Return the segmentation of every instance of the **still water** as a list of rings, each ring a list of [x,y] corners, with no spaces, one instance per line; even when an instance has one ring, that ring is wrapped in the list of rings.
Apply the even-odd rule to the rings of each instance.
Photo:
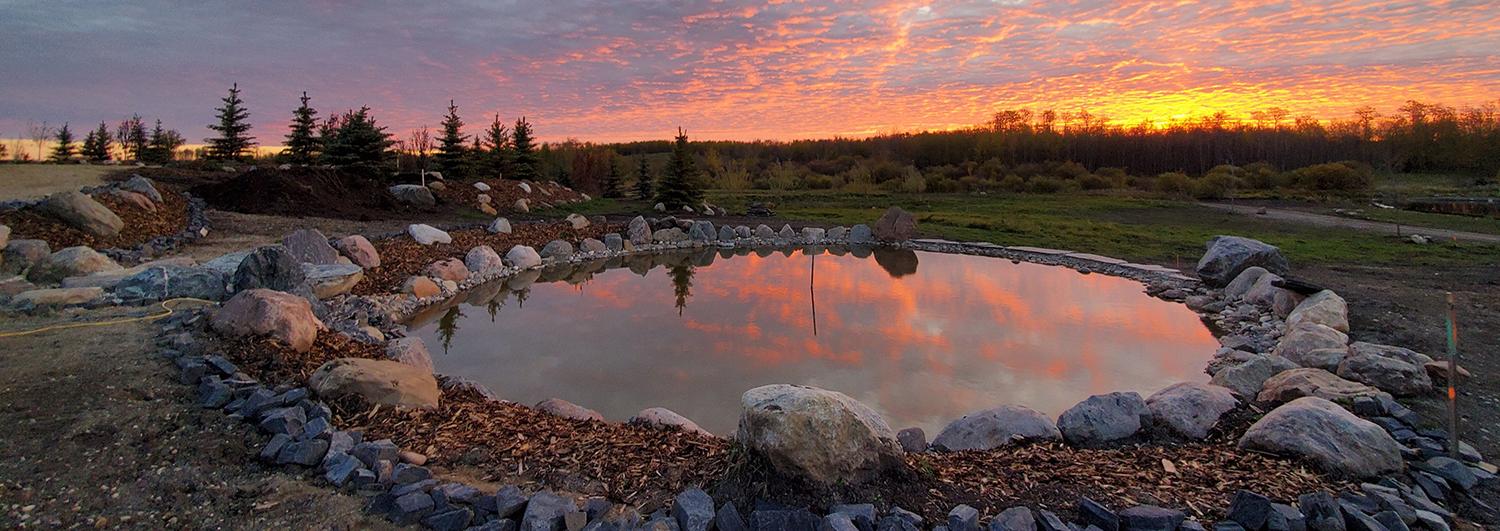
[[[410,328],[429,345],[437,372],[476,379],[507,400],[530,404],[556,396],[601,412],[609,420],[623,421],[646,407],[666,406],[718,434],[729,434],[736,426],[741,392],[766,383],[797,383],[841,391],[878,410],[895,429],[919,425],[932,437],[948,422],[966,413],[1003,404],[1023,404],[1055,416],[1091,394],[1131,389],[1145,395],[1179,381],[1204,381],[1203,366],[1218,345],[1207,328],[1186,307],[1146,296],[1139,282],[1062,268],[983,257],[891,250],[807,253],[800,250],[738,254],[706,249],[692,254],[640,256],[524,274],[470,292],[464,301],[414,317]]]

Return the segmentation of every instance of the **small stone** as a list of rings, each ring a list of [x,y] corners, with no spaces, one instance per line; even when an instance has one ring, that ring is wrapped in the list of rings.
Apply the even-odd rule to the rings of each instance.
[[[1272,512],[1271,501],[1264,496],[1244,490],[1238,490],[1234,495],[1228,511],[1227,518],[1240,524],[1247,529],[1261,529],[1270,517]]]
[[[1478,478],[1468,466],[1461,462],[1445,456],[1438,456],[1427,459],[1424,463],[1426,468],[1452,485],[1457,486],[1466,492],[1472,489],[1479,483]]]
[[[697,488],[691,488],[679,494],[674,500],[672,506],[672,513],[682,531],[708,531],[712,526],[715,515],[712,498],[702,490]]]
[[[740,514],[735,506],[731,503],[725,502],[715,514],[715,527],[716,531],[744,531],[748,530],[748,526]]]
[[[526,506],[519,529],[523,531],[553,531],[563,529],[565,514],[576,511],[576,506],[571,500],[565,499],[549,491],[543,491],[534,495]]]
[[[979,514],[978,510],[968,505],[960,504],[951,510],[947,518],[947,526],[950,531],[977,531]]]
[[[421,518],[431,512],[434,507],[434,503],[431,496],[423,492],[412,492],[396,498],[388,516],[392,521],[400,525],[411,525],[418,522]]]
[[[1185,515],[1182,511],[1173,510],[1151,505],[1141,505],[1122,510],[1119,515],[1124,529],[1135,531],[1175,531],[1185,519]]]
[[[473,512],[466,508],[459,507],[431,514],[421,520],[423,526],[438,531],[462,531],[466,529],[473,518]]]
[[[829,514],[843,514],[847,515],[853,524],[860,529],[871,529],[875,525],[876,517],[876,510],[873,504],[840,504],[829,507]]]
[[[264,461],[275,461],[282,449],[292,442],[292,438],[285,434],[275,434],[262,449],[258,455],[259,458]]]
[[[1078,510],[1079,516],[1084,526],[1094,526],[1105,531],[1118,531],[1120,527],[1120,517],[1104,506],[1086,497],[1082,497],[1079,501]]]
[[[920,427],[910,427],[900,430],[897,434],[897,440],[905,451],[909,453],[917,453],[926,451],[927,447],[927,441],[925,433]]]
[[[393,472],[394,481],[398,484],[408,484],[433,478],[431,472],[425,467],[408,464],[403,462],[395,465]]]
[[[299,407],[282,407],[267,411],[259,425],[262,430],[275,434],[285,434],[294,438],[298,437],[302,432],[306,420],[304,411]]]
[[[330,453],[324,464],[325,471],[323,476],[325,480],[337,487],[343,487],[353,479],[356,471],[360,469],[360,463],[358,459],[343,453]]]
[[[570,257],[575,252],[572,244],[563,240],[556,239],[547,243],[540,252],[542,259],[559,260],[565,260]]]
[[[1305,517],[1308,529],[1319,530],[1341,530],[1345,528],[1339,505],[1332,495],[1326,492],[1320,491],[1301,495],[1298,500],[1298,504]]]
[[[367,441],[356,444],[350,453],[357,458],[367,467],[374,468],[376,463],[380,461],[388,461],[395,462],[398,458],[399,449],[389,438],[376,441]]]

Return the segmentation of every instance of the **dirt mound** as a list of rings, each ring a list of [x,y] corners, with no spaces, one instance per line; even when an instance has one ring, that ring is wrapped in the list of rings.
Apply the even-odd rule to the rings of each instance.
[[[388,219],[407,216],[417,209],[397,203],[387,190],[387,184],[378,177],[341,170],[306,168],[298,168],[290,170],[259,169],[243,173],[222,182],[194,187],[191,192],[201,196],[214,208],[243,213],[327,217],[360,220]]]

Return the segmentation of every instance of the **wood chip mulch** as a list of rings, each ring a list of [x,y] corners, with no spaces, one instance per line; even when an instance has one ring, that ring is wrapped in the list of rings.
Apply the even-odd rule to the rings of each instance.
[[[244,372],[268,384],[290,383],[296,385],[304,385],[310,375],[319,367],[329,361],[340,358],[386,359],[383,346],[361,343],[337,332],[325,330],[318,333],[313,346],[307,352],[296,352],[278,341],[269,337],[247,338],[225,338],[213,335],[214,344],[206,350],[224,356],[235,364]]]
[[[52,250],[82,245],[100,249],[114,248],[129,249],[159,236],[175,234],[186,228],[188,221],[188,203],[183,195],[164,186],[158,186],[164,200],[154,212],[126,203],[116,197],[106,194],[92,196],[119,216],[125,224],[120,233],[110,237],[97,237],[79,230],[56,218],[38,211],[34,208],[25,208],[0,214],[0,223],[9,226],[12,230],[11,239],[38,239],[47,241]]]
[[[576,246],[585,238],[601,239],[605,233],[623,231],[621,226],[593,224],[581,230],[576,230],[566,222],[539,223],[513,224],[513,234],[492,234],[480,227],[448,231],[453,241],[446,244],[439,243],[424,246],[403,235],[371,242],[381,257],[381,267],[365,269],[365,278],[352,289],[355,295],[380,295],[399,292],[408,277],[419,274],[432,262],[445,258],[463,258],[470,249],[481,244],[490,246],[502,256],[514,245],[521,244],[532,246],[539,251],[543,245],[554,239],[562,239]]]

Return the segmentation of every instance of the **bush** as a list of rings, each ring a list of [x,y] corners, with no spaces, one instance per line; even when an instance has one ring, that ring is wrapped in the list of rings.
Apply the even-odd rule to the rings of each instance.
[[[1158,175],[1154,181],[1154,187],[1157,192],[1176,195],[1183,195],[1187,194],[1191,191],[1192,183],[1191,179],[1185,174],[1180,172],[1166,172]]]
[[[1018,175],[1010,174],[1004,177],[998,184],[999,188],[1006,191],[1019,193],[1024,191],[1028,188],[1025,180]]]
[[[1094,174],[1088,174],[1078,179],[1078,183],[1081,189],[1086,190],[1100,190],[1113,188],[1115,185],[1113,181],[1106,177]]]
[[[1053,177],[1039,176],[1032,179],[1029,183],[1029,190],[1033,193],[1042,193],[1047,194],[1062,192],[1066,187],[1065,183],[1061,180]]]
[[[1126,177],[1126,186],[1136,190],[1147,191],[1155,191],[1155,180],[1152,176],[1136,175],[1131,175]]]
[[[1125,186],[1130,176],[1126,170],[1122,168],[1112,167],[1101,167],[1094,174],[1108,180],[1112,183],[1112,187],[1120,187]]]
[[[1229,196],[1232,191],[1237,187],[1237,179],[1229,174],[1222,173],[1211,173],[1193,182],[1191,188],[1191,195],[1198,199],[1222,199]]]
[[[1368,190],[1373,184],[1373,172],[1365,166],[1350,162],[1317,164],[1297,169],[1292,172],[1292,179],[1296,186],[1313,190],[1340,191],[1357,191]]]
[[[1281,184],[1278,171],[1275,167],[1268,163],[1262,162],[1258,162],[1247,165],[1243,168],[1242,183],[1248,188],[1265,190],[1275,188]]]
[[[937,193],[951,193],[961,191],[961,186],[957,180],[944,176],[926,177],[925,190]]]
[[[832,176],[813,173],[804,177],[803,183],[806,189],[819,190],[824,190],[836,188],[836,178]]]
[[[925,191],[927,187],[926,179],[914,168],[909,168],[906,176],[901,180],[899,188],[901,192],[912,193],[921,193]]]

